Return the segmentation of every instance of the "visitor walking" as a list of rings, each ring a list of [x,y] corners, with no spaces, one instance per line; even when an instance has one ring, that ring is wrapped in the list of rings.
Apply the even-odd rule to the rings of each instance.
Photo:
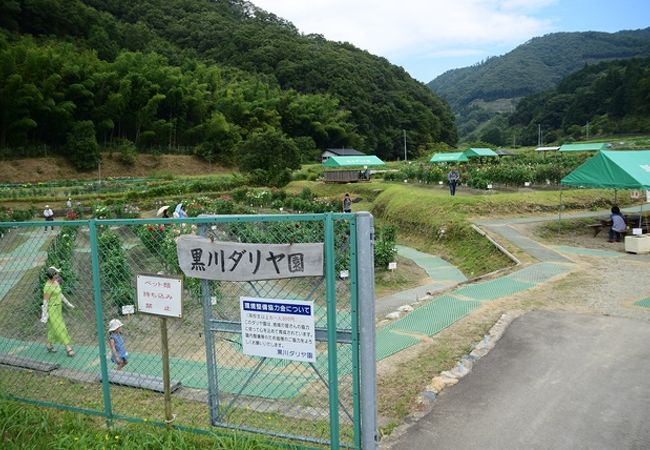
[[[109,343],[111,350],[111,361],[117,365],[116,369],[120,370],[128,364],[128,354],[121,332],[123,324],[119,319],[112,319],[109,323]]]
[[[46,221],[53,221],[54,219],[54,213],[52,209],[51,209],[49,205],[45,205],[45,208],[43,212],[43,215]],[[50,225],[50,229],[53,230],[53,226]],[[46,224],[45,229],[46,231],[48,227]]]
[[[455,168],[452,168],[449,172],[447,178],[448,176],[448,181],[450,193],[453,196],[455,196],[457,184],[458,184],[460,177],[459,173],[458,172]]]
[[[349,195],[349,193],[345,193],[344,197],[343,198],[343,212],[346,213],[350,213],[352,212],[351,207],[351,199]]]
[[[46,272],[47,279],[43,289],[43,305],[41,321],[46,322],[48,326],[47,345],[48,352],[56,352],[54,345],[58,343],[64,345],[68,356],[73,357],[75,353],[70,345],[70,339],[62,313],[62,302],[72,310],[76,307],[62,294],[60,271],[61,270],[51,265]]]
[[[174,219],[175,218],[187,218],[188,216],[186,212],[183,208],[183,204],[182,202],[178,204],[177,205],[173,214]]]

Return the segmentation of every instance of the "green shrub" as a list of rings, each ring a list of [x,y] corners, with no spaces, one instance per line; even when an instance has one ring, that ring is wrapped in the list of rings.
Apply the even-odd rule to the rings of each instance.
[[[105,228],[100,231],[98,238],[98,247],[100,258],[100,267],[102,276],[102,280],[107,289],[107,296],[117,309],[117,313],[121,315],[121,306],[134,304],[133,293],[134,289],[132,283],[133,276],[125,251],[122,247],[119,237],[115,232],[109,228]]]
[[[134,166],[137,161],[138,156],[138,152],[135,145],[127,139],[120,139],[117,145],[118,160],[124,164],[130,166]]]
[[[387,269],[389,263],[395,261],[395,257],[397,253],[396,242],[397,227],[390,225],[376,228],[376,237],[374,249],[374,264],[376,268],[383,269]]]

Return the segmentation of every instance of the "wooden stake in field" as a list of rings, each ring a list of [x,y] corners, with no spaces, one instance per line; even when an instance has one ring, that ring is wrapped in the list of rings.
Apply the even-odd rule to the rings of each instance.
[[[162,356],[163,380],[164,393],[165,413],[165,421],[167,429],[171,429],[173,420],[174,420],[172,413],[171,402],[170,377],[168,338],[166,317],[160,317],[161,337]]]
[[[167,330],[167,317],[182,318],[182,280],[177,277],[171,277],[160,274],[152,275],[140,273],[137,277],[137,292],[138,312],[160,316],[160,320],[164,398],[165,408],[165,421],[167,428],[171,429],[174,418],[172,414],[169,357],[168,335]]]

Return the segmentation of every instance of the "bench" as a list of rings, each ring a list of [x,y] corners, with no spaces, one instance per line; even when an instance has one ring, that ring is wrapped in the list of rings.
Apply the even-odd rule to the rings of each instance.
[[[601,223],[596,223],[598,224],[590,224],[586,225],[587,227],[592,229],[593,233],[593,237],[596,237],[604,227],[609,227],[609,225]]]
[[[645,234],[650,232],[650,223],[645,220],[641,227],[639,227],[639,216],[624,216],[625,222],[630,233],[632,228],[641,228]],[[600,223],[588,224],[585,226],[593,231],[593,237],[597,236],[603,228],[607,228],[611,227],[611,220],[600,220]],[[620,233],[624,237],[628,232],[627,230]]]

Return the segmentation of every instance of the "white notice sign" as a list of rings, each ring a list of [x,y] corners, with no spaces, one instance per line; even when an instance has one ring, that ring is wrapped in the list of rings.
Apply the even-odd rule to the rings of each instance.
[[[170,277],[151,275],[143,275],[139,274],[137,277],[137,296],[138,312],[168,317],[174,317],[178,318],[182,317],[182,279]]]
[[[248,355],[307,362],[316,362],[315,345],[314,306],[312,301],[287,300],[283,299],[269,299],[249,297],[240,297],[240,304],[243,353]]]

